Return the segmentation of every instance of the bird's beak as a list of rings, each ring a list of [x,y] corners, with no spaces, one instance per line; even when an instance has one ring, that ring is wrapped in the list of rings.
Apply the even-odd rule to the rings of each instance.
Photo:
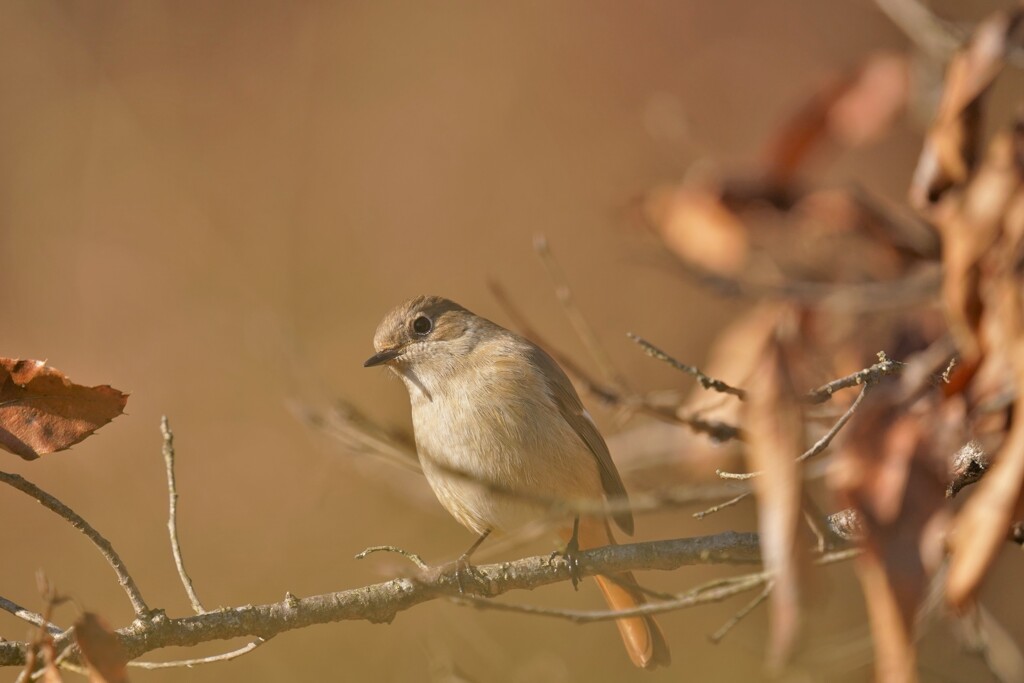
[[[364,363],[364,367],[372,367],[387,363],[392,360],[400,356],[402,352],[401,348],[384,349],[368,359]]]

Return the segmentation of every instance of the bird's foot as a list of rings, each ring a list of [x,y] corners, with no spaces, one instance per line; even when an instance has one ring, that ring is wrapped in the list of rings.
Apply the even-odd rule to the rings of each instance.
[[[563,557],[567,564],[570,573],[570,577],[574,590],[578,591],[582,576],[579,558],[580,551],[578,538],[579,522],[578,516],[574,521],[572,534],[563,551],[556,551],[551,554],[551,560],[558,556]]]
[[[474,581],[480,576],[480,572],[471,564],[469,554],[465,553],[455,561],[455,570],[454,574],[460,595],[465,593],[466,581]]]

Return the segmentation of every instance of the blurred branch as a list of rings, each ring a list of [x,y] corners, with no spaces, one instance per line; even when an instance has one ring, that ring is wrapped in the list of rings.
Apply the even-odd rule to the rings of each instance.
[[[829,382],[816,389],[808,392],[804,400],[811,404],[818,404],[823,403],[831,399],[833,394],[837,391],[855,386],[874,384],[884,377],[897,374],[905,367],[905,363],[888,359],[884,352],[878,352],[879,362],[869,367],[846,376]]]
[[[721,380],[710,377],[694,366],[688,365],[680,362],[649,342],[634,333],[627,333],[628,337],[642,348],[648,356],[664,362],[676,369],[694,376],[704,389],[712,390],[718,392],[733,395],[743,400],[746,393],[741,389],[735,388]]]
[[[797,463],[801,463],[821,453],[827,448],[838,433],[849,421],[862,402],[871,384],[864,384],[860,393],[851,405],[826,433],[810,448],[796,458]],[[745,473],[733,473],[720,470],[716,470],[716,474],[722,479],[739,480],[747,480],[762,475],[760,471]]]
[[[716,631],[708,636],[710,641],[717,644],[738,624],[757,607],[768,599],[774,584],[770,581],[765,582],[763,590],[752,600],[746,605],[738,611],[724,624]]]
[[[734,506],[748,497],[753,493],[750,489],[732,498],[717,504],[706,509],[692,514],[692,516],[697,519],[702,519],[706,516],[716,513],[724,509]]]
[[[923,52],[935,61],[947,62],[969,39],[974,27],[961,25],[938,16],[925,5],[917,0],[875,0],[876,6]],[[1019,68],[1024,67],[1024,48],[1019,44],[1010,47],[1006,56],[1006,62]]]
[[[42,505],[67,521],[90,539],[114,570],[133,607],[137,618],[146,618],[150,611],[137,586],[123,562],[109,541],[73,510],[53,496],[25,479],[19,475],[0,471],[0,481],[5,483],[37,500]]]
[[[931,58],[938,61],[947,61],[963,42],[963,35],[954,35],[948,23],[940,19],[921,3],[916,0],[875,0],[876,6],[920,49]]]
[[[942,274],[939,264],[920,264],[906,275],[897,279],[882,281],[849,283],[793,280],[777,281],[760,281],[723,275],[668,254],[670,258],[655,263],[687,278],[725,297],[751,299],[774,298],[845,311],[850,314],[894,310],[923,305],[935,299],[940,289]]]
[[[574,330],[605,377],[619,393],[629,393],[628,384],[623,376],[615,367],[607,353],[600,343],[594,330],[574,303],[568,281],[551,251],[547,239],[543,234],[534,238],[534,249],[542,261],[555,288],[555,294]]]

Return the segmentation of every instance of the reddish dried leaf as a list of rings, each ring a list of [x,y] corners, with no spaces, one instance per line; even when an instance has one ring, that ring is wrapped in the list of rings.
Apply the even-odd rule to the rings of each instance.
[[[739,217],[726,206],[715,191],[690,188],[665,188],[654,192],[648,197],[647,208],[648,217],[659,233],[666,246],[684,260],[716,273],[730,275],[738,273],[746,262],[748,250],[747,230]]]
[[[68,448],[79,442],[122,413],[127,401],[127,395],[109,386],[86,387],[72,383],[62,373],[40,361],[0,358],[0,447],[27,460],[35,459],[42,455]]]
[[[801,560],[798,552],[797,535],[800,517],[801,479],[796,457],[803,451],[803,420],[801,406],[793,390],[787,353],[776,336],[772,335],[764,346],[760,362],[749,380],[744,422],[748,445],[746,453],[749,469],[762,472],[760,476],[754,479],[762,553],[766,570],[773,573],[774,585],[771,595],[771,637],[768,650],[769,667],[778,667],[788,658],[798,634],[799,623]]]
[[[942,238],[944,271],[943,300],[948,320],[961,354],[970,362],[976,361],[984,346],[991,351],[1001,352],[1005,347],[1001,342],[1012,337],[1001,330],[1004,325],[1001,316],[989,316],[983,321],[984,298],[991,295],[991,288],[986,285],[994,277],[1002,277],[1008,268],[1001,262],[1012,255],[1012,238],[1004,234],[1004,220],[1018,193],[1022,180],[1022,171],[1016,160],[1016,138],[1007,132],[994,140],[984,163],[964,193],[962,201],[948,203],[939,220]],[[1009,239],[1011,244],[999,244]]]
[[[770,144],[767,156],[770,176],[777,183],[789,182],[813,151],[830,139],[850,148],[869,143],[882,135],[905,106],[909,95],[909,71],[906,58],[900,55],[880,54],[870,58],[856,70],[833,79],[826,83],[786,121]]]
[[[779,131],[769,144],[766,156],[770,177],[778,184],[789,183],[808,157],[822,142],[828,127],[828,111],[850,85],[850,77],[832,79],[822,87],[781,125]]]
[[[958,516],[950,539],[951,561],[946,594],[948,601],[955,606],[962,607],[971,599],[1005,541],[1008,528],[1024,509],[1024,422],[1018,415],[991,466]],[[1010,269],[1012,261],[1002,274],[998,296],[992,298],[986,314],[999,321],[999,338],[993,340],[1006,355],[1013,372],[1014,387],[1018,396],[1024,391],[1024,298],[1021,293],[1021,283]]]
[[[979,26],[968,45],[953,58],[947,71],[946,85],[936,118],[925,140],[910,189],[911,203],[923,209],[935,202],[951,187],[965,183],[974,164],[979,136],[981,99],[1003,67],[1008,38],[1013,34],[1024,13],[1019,10],[1009,15],[996,13]]]
[[[882,388],[863,406],[851,425],[852,429],[837,461],[830,474],[831,483],[856,510],[863,528],[865,553],[858,559],[858,569],[869,612],[876,652],[876,676],[882,682],[916,680],[916,654],[913,635],[914,618],[925,594],[929,579],[942,560],[941,536],[947,522],[944,507],[945,471],[933,460],[928,428],[919,416],[901,412],[895,390]]]
[[[57,656],[53,639],[48,633],[43,643],[45,658],[44,672],[41,679],[42,683],[63,683],[62,677],[56,663]]]
[[[128,657],[118,638],[102,618],[90,612],[85,612],[74,624],[76,642],[88,664],[90,675],[90,683],[127,683],[128,679],[126,672]]]
[[[881,54],[868,59],[860,69],[852,83],[836,101],[829,112],[828,121],[830,133],[841,143],[849,147],[861,146],[877,140],[889,129],[896,118],[906,106],[910,88],[909,65],[904,55]]]

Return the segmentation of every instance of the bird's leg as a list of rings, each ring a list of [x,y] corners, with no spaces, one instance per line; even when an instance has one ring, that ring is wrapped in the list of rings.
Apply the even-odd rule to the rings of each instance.
[[[578,586],[581,580],[579,560],[578,554],[580,549],[579,546],[579,516],[575,515],[572,534],[566,545],[564,552],[561,553],[568,565],[573,588],[578,591]]]
[[[457,582],[460,594],[464,593],[463,577],[464,573],[472,573],[472,567],[470,561],[470,557],[479,547],[491,533],[491,529],[486,529],[474,542],[456,561],[455,577]]]

